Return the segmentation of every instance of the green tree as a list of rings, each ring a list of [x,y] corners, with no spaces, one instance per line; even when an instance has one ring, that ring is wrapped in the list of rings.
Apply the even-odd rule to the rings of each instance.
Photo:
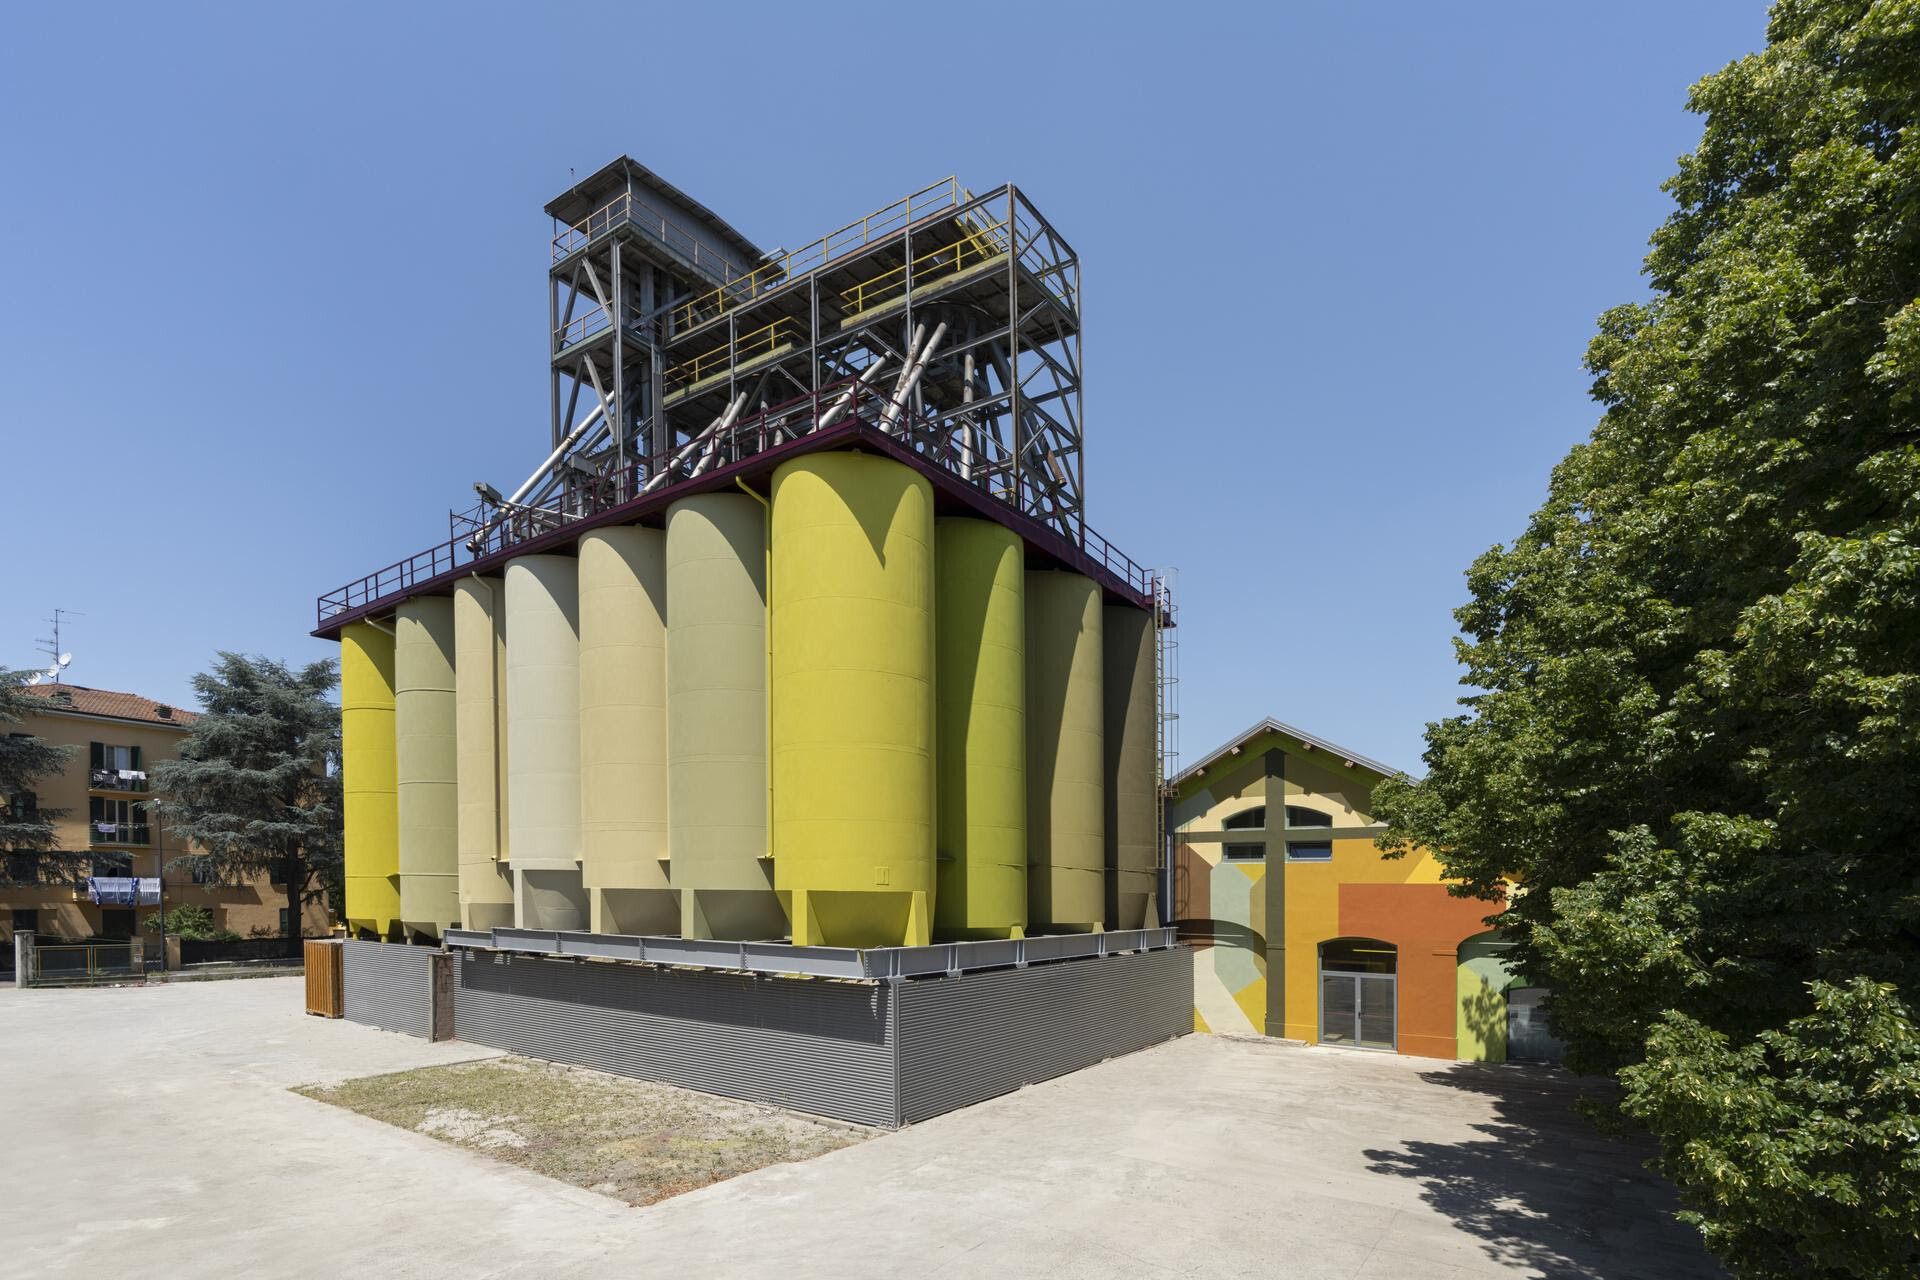
[[[65,810],[39,805],[36,787],[40,780],[63,769],[76,748],[52,744],[37,736],[0,728],[0,851],[13,855],[44,855],[54,852],[57,839],[54,823],[65,816]],[[0,726],[23,724],[29,715],[45,707],[37,696],[23,692],[30,672],[0,668]],[[46,857],[34,857],[36,878]]]
[[[193,677],[202,708],[174,759],[152,768],[153,809],[194,852],[170,864],[191,866],[225,882],[265,873],[286,884],[289,936],[298,936],[303,905],[324,895],[327,882],[337,882],[342,857],[338,710],[328,698],[338,679],[331,659],[294,670],[275,660],[220,652],[211,670]]]
[[[1920,306],[1920,0],[1783,0],[1771,11],[1767,47],[1696,84],[1689,105],[1705,118],[1701,142],[1666,185],[1677,207],[1651,241],[1651,300],[1607,312],[1586,357],[1603,414],[1591,437],[1560,463],[1525,533],[1474,562],[1460,619],[1465,713],[1428,727],[1425,779],[1384,785],[1377,804],[1391,825],[1382,846],[1427,843],[1472,894],[1520,881],[1507,921],[1525,966],[1553,984],[1549,1013],[1575,1068],[1622,1072],[1628,1112],[1648,1125],[1713,1246],[1748,1276],[1852,1276],[1920,1273],[1920,1228],[1879,1181],[1786,1142],[1770,1149],[1772,1188],[1831,1178],[1820,1229],[1706,1172],[1695,1146],[1726,1142],[1741,1094],[1763,1087],[1787,1113],[1816,1095],[1849,1107],[1850,1125],[1920,1133],[1911,1090],[1868,1088],[1840,1054],[1799,1053],[1820,1002],[1869,981],[1881,1061],[1912,1061],[1920,978],[1920,771]],[[1699,1107],[1673,1107],[1662,1079],[1691,1080]]]

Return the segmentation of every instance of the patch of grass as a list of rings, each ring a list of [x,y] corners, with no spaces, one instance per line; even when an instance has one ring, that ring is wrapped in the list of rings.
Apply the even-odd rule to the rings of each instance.
[[[803,1160],[865,1140],[872,1132],[752,1103],[729,1100],[662,1085],[526,1059],[508,1058],[434,1067],[300,1089],[296,1092],[638,1205],[647,1204],[772,1164]]]

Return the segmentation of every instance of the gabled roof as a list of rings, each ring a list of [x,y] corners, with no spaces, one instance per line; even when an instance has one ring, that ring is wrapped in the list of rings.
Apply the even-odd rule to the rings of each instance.
[[[1284,722],[1268,717],[1233,737],[1212,752],[1182,770],[1170,782],[1177,787],[1204,773],[1210,766],[1230,756],[1262,735],[1274,734],[1295,739],[1308,748],[1323,752],[1344,764],[1376,774],[1382,778],[1401,775],[1402,771]]]
[[[184,729],[199,717],[196,713],[130,693],[101,690],[67,683],[22,686],[21,692],[47,701],[49,711],[137,722]]]

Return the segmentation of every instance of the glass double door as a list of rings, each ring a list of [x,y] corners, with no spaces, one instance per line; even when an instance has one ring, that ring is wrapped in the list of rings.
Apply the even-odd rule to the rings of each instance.
[[[1321,975],[1320,1040],[1326,1044],[1389,1050],[1396,1048],[1396,977],[1392,974],[1323,971]]]

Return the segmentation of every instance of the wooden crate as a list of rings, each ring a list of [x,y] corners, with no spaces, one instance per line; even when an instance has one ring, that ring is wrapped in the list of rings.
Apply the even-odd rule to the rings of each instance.
[[[339,938],[305,940],[304,957],[307,1013],[330,1018],[343,1017],[342,973],[343,945]]]

